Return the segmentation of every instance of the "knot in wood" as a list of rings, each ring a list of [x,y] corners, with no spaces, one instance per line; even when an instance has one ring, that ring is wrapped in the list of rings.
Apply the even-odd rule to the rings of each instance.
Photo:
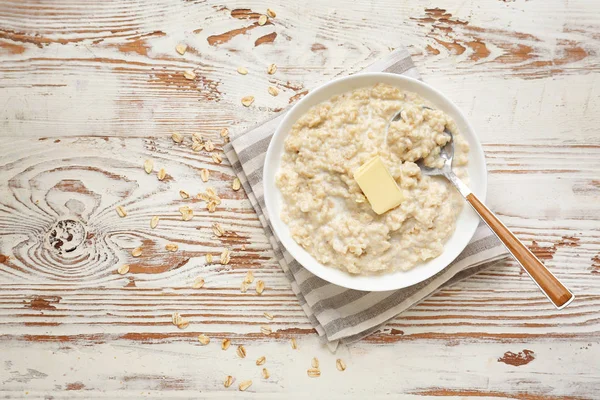
[[[78,221],[70,219],[58,220],[49,231],[47,235],[47,242],[52,249],[59,254],[71,253],[79,247],[84,241],[86,237],[86,230],[82,223]]]

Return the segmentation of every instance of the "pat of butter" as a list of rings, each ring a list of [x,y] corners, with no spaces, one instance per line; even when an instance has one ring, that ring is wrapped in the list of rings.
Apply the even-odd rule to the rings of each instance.
[[[380,215],[396,207],[402,202],[403,198],[402,192],[379,156],[376,156],[368,161],[356,170],[354,174],[354,178],[368,200],[374,212]]]

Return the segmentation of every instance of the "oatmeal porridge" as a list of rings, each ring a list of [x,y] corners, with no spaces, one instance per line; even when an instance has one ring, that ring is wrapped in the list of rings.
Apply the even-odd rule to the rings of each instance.
[[[288,225],[292,238],[322,264],[356,274],[369,274],[409,269],[442,253],[444,244],[455,228],[455,221],[463,206],[463,201],[458,192],[444,178],[424,176],[415,162],[421,159],[429,167],[442,167],[443,161],[438,154],[450,137],[443,130],[447,129],[454,134],[455,149],[453,169],[461,179],[466,179],[469,146],[450,117],[417,95],[385,84],[378,84],[372,87],[362,88],[336,96],[312,108],[294,124],[285,141],[285,149],[275,181],[284,198],[281,219]],[[375,213],[354,178],[354,173],[364,164],[377,156],[381,159],[402,192],[403,199],[400,205],[380,215]],[[402,119],[391,123],[386,137],[386,127],[390,119],[398,110],[402,110]]]

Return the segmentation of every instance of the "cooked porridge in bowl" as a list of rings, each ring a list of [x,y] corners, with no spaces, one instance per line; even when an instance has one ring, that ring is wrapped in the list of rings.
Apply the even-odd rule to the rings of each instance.
[[[409,269],[442,253],[444,244],[454,231],[456,219],[464,204],[460,195],[444,178],[424,176],[415,162],[423,158],[425,166],[440,167],[444,164],[438,153],[450,138],[444,132],[445,128],[453,133],[455,147],[453,169],[460,178],[466,181],[469,146],[450,117],[417,95],[386,84],[378,84],[335,96],[313,107],[296,121],[285,140],[285,149],[275,183],[283,195],[281,218],[288,226],[291,237],[320,263],[352,273],[365,275]],[[402,193],[402,201],[398,206],[381,214],[375,212],[355,179],[358,169],[378,155]],[[402,119],[391,123],[386,138],[386,127],[390,119],[398,110],[402,110]]]

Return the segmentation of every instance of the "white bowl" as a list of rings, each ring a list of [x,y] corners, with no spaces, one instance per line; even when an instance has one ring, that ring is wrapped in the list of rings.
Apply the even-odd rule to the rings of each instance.
[[[483,149],[473,129],[461,111],[444,95],[430,86],[418,80],[396,74],[384,73],[362,73],[334,80],[313,91],[302,99],[289,111],[280,124],[271,141],[266,156],[264,167],[264,194],[267,211],[276,235],[292,256],[309,271],[323,279],[337,285],[352,289],[367,291],[385,291],[398,289],[414,285],[431,277],[449,265],[462,251],[470,241],[480,221],[476,213],[466,204],[458,217],[455,231],[445,244],[443,253],[439,256],[415,267],[411,270],[365,276],[353,275],[338,269],[323,265],[293,240],[289,232],[288,226],[279,218],[284,200],[275,183],[276,174],[280,167],[286,136],[295,122],[312,107],[329,99],[333,96],[362,87],[372,86],[378,83],[384,83],[415,93],[434,104],[437,108],[445,112],[453,118],[463,136],[468,142],[470,146],[468,170],[469,176],[469,188],[484,202],[487,185],[487,174]]]

